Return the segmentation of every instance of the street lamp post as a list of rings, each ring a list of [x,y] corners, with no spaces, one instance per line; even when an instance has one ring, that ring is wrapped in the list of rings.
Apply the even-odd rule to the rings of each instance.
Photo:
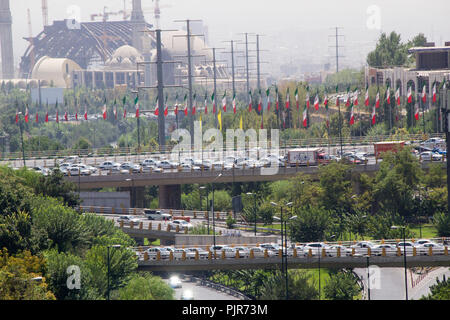
[[[281,234],[282,257],[282,272],[284,273],[285,279],[285,290],[286,294],[285,295],[287,301],[289,299],[288,280],[288,272],[287,249],[287,232],[286,221],[283,217],[283,206],[278,204],[274,202],[270,202],[272,206],[279,206],[280,208],[280,218],[276,217],[273,219],[280,220]],[[290,202],[284,205],[287,207],[291,207],[293,204],[292,202]],[[291,217],[290,220],[296,218],[296,215],[295,217]],[[285,229],[283,232],[283,224]],[[283,238],[284,235],[284,240]]]
[[[368,298],[369,302],[371,300],[370,293],[370,277],[369,262],[370,256],[368,255],[366,255],[367,267],[367,284],[368,294]]]
[[[212,185],[212,207],[213,231],[213,241],[214,247],[216,246],[215,229],[215,224],[214,207],[214,182],[222,176],[222,173],[221,173],[213,180]]]
[[[407,275],[407,271],[406,252],[406,229],[405,231],[406,227],[404,226],[392,226],[391,229],[401,229],[402,233],[403,241],[403,247],[404,265],[404,270],[405,288],[405,299],[408,300],[408,294]]]
[[[107,246],[107,300],[110,300],[110,248],[119,248],[122,246],[120,245],[109,245],[111,246]]]
[[[257,232],[257,222],[256,205],[256,193],[253,193],[249,192],[246,194],[250,196],[253,195],[254,199],[254,234],[256,238]]]
[[[125,179],[125,181],[130,182],[132,183],[131,192],[132,204],[132,208],[135,208],[136,204],[134,183],[133,179],[127,178],[129,179]]]

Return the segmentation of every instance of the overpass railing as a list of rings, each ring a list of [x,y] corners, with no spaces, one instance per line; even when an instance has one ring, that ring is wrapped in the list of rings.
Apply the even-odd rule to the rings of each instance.
[[[94,213],[110,215],[131,215],[144,216],[144,210],[149,210],[149,209],[139,208],[118,208],[110,207],[88,206],[81,206],[77,208],[85,213]],[[195,219],[206,219],[211,218],[211,212],[207,211],[191,210],[160,209],[159,209],[150,209],[150,210],[155,211],[159,211],[162,213],[170,215],[172,219],[179,218],[183,218],[187,217]],[[223,221],[227,219],[230,215],[234,217],[233,212],[214,211],[214,218],[219,221]],[[244,221],[240,214],[236,214],[236,221]]]
[[[106,148],[88,149],[73,149],[59,150],[37,151],[26,151],[25,156],[27,160],[60,159],[71,156],[76,156],[85,158],[96,157],[131,156],[141,156],[148,157],[166,155],[172,152],[172,147],[163,148],[163,149],[151,147],[141,148],[120,148],[104,147]],[[342,142],[344,146],[365,145],[370,145],[377,142],[402,140],[416,142],[422,141],[432,137],[444,138],[443,134],[415,134],[411,135],[403,135],[395,136],[391,135],[342,137]],[[329,139],[324,138],[294,139],[284,140],[279,142],[280,150],[293,147],[316,147],[339,146],[341,142],[338,137],[332,137]],[[0,151],[0,161],[12,161],[22,159],[23,155],[20,151],[6,153]],[[257,144],[250,144],[247,150],[258,148]],[[268,148],[271,148],[270,139],[268,139]],[[224,149],[223,151],[232,151]]]

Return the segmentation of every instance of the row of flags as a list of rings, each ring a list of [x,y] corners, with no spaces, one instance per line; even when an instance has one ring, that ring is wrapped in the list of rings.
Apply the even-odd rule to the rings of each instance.
[[[349,123],[353,125],[355,121],[354,107],[359,105],[358,96],[360,92],[356,89],[352,98],[349,87],[345,99],[345,106],[351,108]],[[306,87],[306,93],[305,104],[303,110],[303,115],[302,124],[306,129],[308,126],[308,113],[311,101],[309,87]],[[189,95],[184,95],[184,102],[181,106],[178,102],[179,97],[177,93],[175,105],[173,111],[176,116],[181,110],[187,117],[189,113],[187,100]],[[376,95],[376,99],[372,111],[372,124],[376,125],[376,111],[380,106],[381,102],[379,89]],[[329,120],[328,95],[325,91],[323,102],[327,115],[327,127],[329,127],[330,119]],[[140,117],[140,110],[139,97],[137,96],[134,102],[136,119]],[[433,85],[431,101],[434,105],[437,100],[437,85],[435,81]],[[225,114],[227,111],[227,91],[225,90],[222,99],[222,109]],[[260,114],[263,109],[263,96],[260,89],[257,109]],[[286,110],[290,109],[291,105],[290,100],[290,89],[287,87],[285,105]],[[248,109],[251,113],[253,109],[253,96],[251,91],[248,92]],[[270,88],[266,90],[266,101],[267,111],[271,110]],[[218,110],[216,103],[216,98],[213,93],[211,97],[212,107],[212,113],[216,114]],[[364,106],[369,107],[370,103],[369,94],[369,87],[366,85]],[[320,98],[318,93],[316,93],[313,106],[317,112],[320,107]],[[192,115],[197,114],[197,94],[194,93],[193,100]],[[299,111],[300,106],[298,86],[294,93],[297,111]],[[395,99],[397,107],[401,105],[400,87],[395,92]],[[208,114],[208,107],[209,103],[207,93],[205,93],[204,100],[204,115]],[[280,95],[277,87],[275,87],[276,98],[275,103],[276,110],[279,111],[279,107]],[[407,99],[408,104],[412,104],[412,86],[408,86]],[[169,112],[168,99],[166,95],[164,106],[164,116],[168,116]],[[422,90],[421,99],[423,103],[427,102],[426,84]],[[386,100],[387,104],[391,104],[391,91],[389,85],[386,92]],[[105,96],[103,110],[103,119],[107,120],[107,101]],[[236,97],[234,93],[232,101],[233,114],[237,114]],[[156,116],[159,116],[159,102],[157,97],[155,101],[155,108],[153,112]],[[117,107],[117,100],[115,98],[113,109],[113,113],[116,120],[118,118]],[[123,118],[127,118],[126,100],[125,96],[122,101],[124,110]],[[25,122],[27,123],[31,120],[27,106],[25,113]],[[416,105],[415,115],[415,119],[419,121],[419,109]],[[56,104],[56,122],[59,122],[58,105],[58,101]],[[83,118],[88,121],[88,115],[86,107]],[[47,110],[45,117],[45,122],[49,122],[49,115]],[[64,115],[64,120],[68,122],[68,112],[66,111]],[[340,106],[340,99],[336,96],[336,106]],[[19,113],[17,110],[16,115],[16,123],[19,123]],[[35,118],[35,122],[39,123],[39,116],[37,112]],[[444,81],[439,89],[445,88],[446,84]],[[78,121],[78,113],[77,111],[74,118]],[[283,111],[283,121],[285,126],[285,114]],[[221,120],[221,113],[219,111],[218,120]],[[336,87],[336,93],[338,93],[338,87]],[[184,110],[179,109],[184,106]]]

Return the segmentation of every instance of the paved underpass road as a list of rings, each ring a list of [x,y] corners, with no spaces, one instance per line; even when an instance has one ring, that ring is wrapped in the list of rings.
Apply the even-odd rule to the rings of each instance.
[[[404,268],[381,268],[380,271],[381,278],[380,279],[380,289],[371,288],[371,300],[405,300],[405,291]],[[426,278],[413,288],[411,285],[410,270],[407,271],[408,281],[408,296],[409,300],[419,300],[424,295],[428,295],[430,291],[429,287],[436,283],[436,277],[442,280],[442,276],[445,274],[447,278],[450,277],[450,268],[439,268],[429,273]],[[358,276],[362,277],[366,284],[367,279],[367,268],[355,268],[354,271]],[[373,274],[371,273],[371,278]],[[372,284],[372,277],[371,282]]]
[[[236,301],[241,300],[237,298],[210,288],[205,287],[198,285],[194,282],[186,281],[182,279],[182,275],[179,275],[182,280],[182,288],[175,289],[175,300],[181,300],[181,296],[184,290],[191,290],[193,293],[194,300],[223,300]],[[166,283],[170,283],[168,277],[167,279],[163,279]]]

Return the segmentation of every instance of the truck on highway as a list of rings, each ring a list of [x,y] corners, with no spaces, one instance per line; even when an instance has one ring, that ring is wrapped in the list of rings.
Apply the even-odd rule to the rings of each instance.
[[[287,157],[288,165],[292,166],[296,166],[297,164],[300,166],[304,166],[309,165],[314,166],[318,165],[319,154],[323,151],[319,148],[298,148],[296,149],[290,149],[288,152]]]
[[[390,151],[395,153],[396,152],[404,147],[405,143],[404,141],[389,141],[387,142],[382,142],[374,143],[374,153],[376,158],[381,158],[381,154],[385,152],[389,152]]]

